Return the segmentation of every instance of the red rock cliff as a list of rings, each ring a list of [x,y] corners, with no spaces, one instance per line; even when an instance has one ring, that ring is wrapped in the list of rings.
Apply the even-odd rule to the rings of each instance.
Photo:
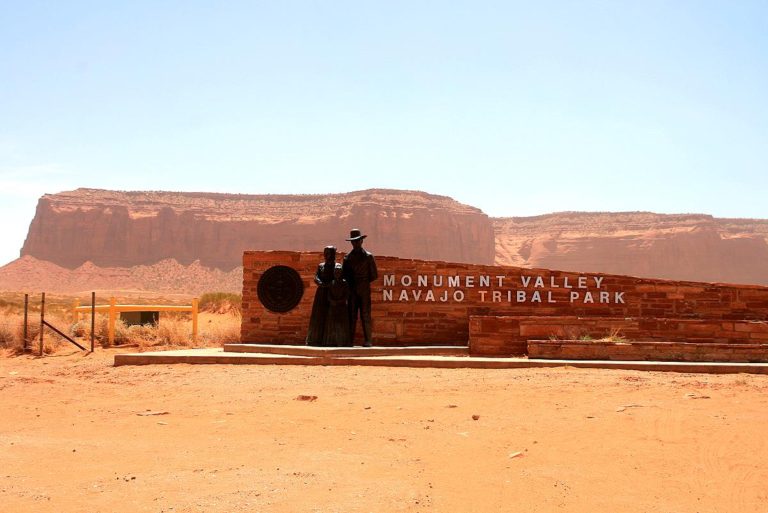
[[[90,261],[99,266],[126,267],[151,264],[171,257],[185,266],[199,259],[201,265],[229,270],[241,265],[243,250],[318,250],[331,243],[345,252],[350,244],[343,240],[351,228],[358,227],[369,235],[365,247],[378,255],[396,255],[400,257],[484,264],[494,263],[494,236],[492,222],[482,211],[445,197],[415,191],[371,190],[329,195],[249,195],[161,192],[131,192],[80,189],[42,196],[21,253],[72,269]]]
[[[742,219],[720,219],[705,215],[670,215],[641,212],[613,213],[587,213],[566,212],[532,217],[497,218],[493,220],[496,236],[496,264],[580,271],[587,271],[667,279],[768,285],[768,220]]]

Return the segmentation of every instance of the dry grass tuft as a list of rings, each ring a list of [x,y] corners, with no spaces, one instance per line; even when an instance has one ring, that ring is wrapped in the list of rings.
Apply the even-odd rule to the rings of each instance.
[[[199,308],[201,312],[206,312],[224,314],[241,314],[242,308],[242,296],[238,294],[223,292],[210,292],[202,295],[199,300]]]
[[[6,308],[0,315],[0,349],[10,355],[19,355],[24,353],[24,340],[23,315],[19,313]],[[27,327],[27,352],[39,352],[39,333],[40,329],[39,318],[30,316]],[[44,354],[50,354],[56,352],[65,342],[57,335],[47,330],[44,334]],[[58,327],[66,328],[66,323],[57,315],[46,316],[47,321]]]
[[[156,329],[156,345],[167,345],[192,346],[192,322],[187,320],[178,318],[168,318],[161,320]]]
[[[5,348],[13,348],[18,342],[19,337],[15,326],[11,324],[7,324],[3,322],[4,323],[0,323],[0,347]]]
[[[584,328],[578,327],[569,327],[565,329],[565,334],[562,338],[556,335],[550,335],[548,339],[552,341],[563,340],[572,340],[585,341],[623,343],[627,342],[627,339],[621,335],[621,328],[614,328],[609,333],[604,336],[595,338]]]

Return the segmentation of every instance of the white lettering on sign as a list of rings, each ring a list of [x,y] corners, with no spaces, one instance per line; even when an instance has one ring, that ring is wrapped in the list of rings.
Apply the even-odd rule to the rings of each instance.
[[[388,273],[383,275],[382,301],[391,302],[395,300],[403,302],[463,302],[467,300],[474,300],[482,303],[553,304],[560,302],[583,305],[591,305],[626,304],[625,291],[610,291],[605,285],[605,277],[584,275],[574,276],[564,276],[559,273],[549,274],[521,274],[517,277],[482,275],[400,274]]]

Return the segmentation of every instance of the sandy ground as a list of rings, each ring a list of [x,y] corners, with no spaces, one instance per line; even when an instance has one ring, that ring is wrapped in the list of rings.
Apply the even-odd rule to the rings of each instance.
[[[0,512],[421,512],[768,512],[768,376],[736,375],[725,376],[573,369],[477,370],[260,366],[175,366],[111,367],[113,353],[99,349],[95,355],[70,354],[39,359],[31,357],[0,358]],[[296,400],[299,395],[317,396],[317,400]]]

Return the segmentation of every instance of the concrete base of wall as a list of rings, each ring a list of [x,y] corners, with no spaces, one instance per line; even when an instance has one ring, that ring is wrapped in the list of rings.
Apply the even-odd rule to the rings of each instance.
[[[320,353],[312,356],[300,356],[271,353],[231,352],[216,348],[125,354],[115,355],[115,366],[128,365],[172,364],[182,363],[189,364],[242,364],[265,365],[323,365],[408,367],[421,368],[464,368],[497,369],[533,368],[571,366],[569,367],[629,370],[665,371],[691,373],[741,373],[768,374],[768,363],[657,362],[639,361],[560,360],[453,356],[420,355],[354,356],[338,356]],[[292,347],[306,349],[305,345]]]
[[[371,347],[328,347],[258,344],[248,344],[238,343],[236,344],[223,344],[224,352],[245,353],[255,353],[289,355],[296,356],[333,357],[359,357],[366,356],[370,357],[383,356],[469,356],[469,346],[422,346],[388,347],[375,346]]]

